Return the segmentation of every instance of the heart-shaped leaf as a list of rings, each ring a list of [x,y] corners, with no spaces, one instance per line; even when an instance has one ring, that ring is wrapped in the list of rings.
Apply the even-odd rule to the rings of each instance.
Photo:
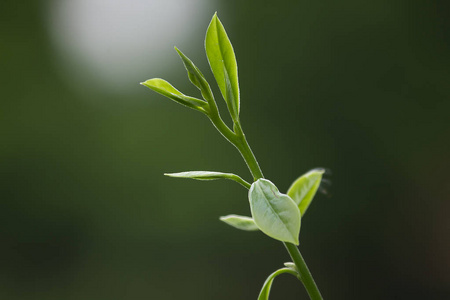
[[[214,75],[224,99],[227,104],[230,113],[234,121],[238,121],[239,119],[240,104],[239,95],[238,72],[236,59],[234,51],[230,41],[222,24],[215,13],[206,32],[205,46],[207,57],[212,71]]]
[[[208,103],[202,100],[193,97],[187,96],[182,93],[175,88],[168,82],[162,79],[158,78],[154,78],[141,83],[143,85],[164,96],[165,96],[178,103],[199,111],[204,112],[202,113],[207,113],[208,109]]]
[[[228,215],[226,216],[220,217],[220,220],[228,224],[229,225],[241,230],[250,231],[255,231],[259,230],[254,221],[252,218],[246,216],[234,215]]]
[[[298,245],[299,243],[299,236],[301,221],[300,212],[294,201],[287,195],[280,193],[274,184],[268,180],[264,179],[260,179],[253,183],[249,191],[249,198],[252,215],[255,222],[262,232],[273,238],[281,241],[288,242]]]
[[[300,210],[302,216],[303,216],[311,203],[319,187],[324,171],[323,169],[314,169],[298,178],[289,188],[287,193],[294,201],[298,206]]]
[[[199,180],[206,180],[227,179],[235,181],[242,185],[248,189],[250,188],[250,184],[237,175],[230,173],[226,173],[206,171],[187,171],[189,172],[171,173],[165,173],[164,175],[171,177],[184,178],[194,179]]]
[[[210,86],[201,72],[188,57],[183,54],[179,49],[175,47],[175,49],[181,58],[188,73],[188,76],[191,82],[201,91],[203,98],[209,102],[214,101],[214,97],[212,92]]]
[[[295,276],[298,277],[298,275],[293,269],[289,268],[283,268],[276,271],[270,275],[269,276],[264,283],[263,287],[259,295],[258,300],[268,300],[269,298],[270,290],[273,282],[276,276],[281,275],[279,274],[287,273]]]

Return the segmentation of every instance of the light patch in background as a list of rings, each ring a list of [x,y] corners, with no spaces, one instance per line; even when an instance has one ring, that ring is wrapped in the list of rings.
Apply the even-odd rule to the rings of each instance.
[[[155,76],[162,76],[163,71],[173,67],[179,60],[173,48],[174,44],[186,46],[191,38],[196,41],[204,37],[208,23],[214,12],[217,8],[216,1],[200,0],[93,0],[50,0],[49,4],[48,15],[49,32],[54,46],[56,63],[63,72],[63,77],[68,79],[70,85],[84,90],[89,89],[98,89],[104,92],[125,94],[134,93],[139,82]],[[203,49],[202,43],[198,49]]]

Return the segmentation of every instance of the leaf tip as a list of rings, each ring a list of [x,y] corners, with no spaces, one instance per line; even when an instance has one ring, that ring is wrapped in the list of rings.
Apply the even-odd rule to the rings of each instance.
[[[182,50],[180,50],[175,46],[174,48],[178,54],[182,59],[184,62],[185,55],[180,51]]]
[[[218,16],[217,11],[216,11],[213,16],[211,20],[210,24],[216,23],[218,19]]]
[[[147,86],[148,87],[150,83],[152,80],[153,79],[150,79],[146,80],[142,82],[140,82],[140,85]]]

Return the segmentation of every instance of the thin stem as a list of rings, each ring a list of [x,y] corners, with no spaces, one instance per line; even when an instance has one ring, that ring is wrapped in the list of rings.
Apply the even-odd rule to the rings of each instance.
[[[243,157],[249,169],[253,176],[255,181],[261,178],[265,178],[260,167],[247,141],[244,133],[239,122],[235,124],[235,128],[236,134],[238,138],[237,144],[235,145],[238,149]]]
[[[251,185],[251,184],[246,181],[239,176],[234,174],[233,174],[228,178],[235,181],[243,186],[248,189],[250,189]]]
[[[248,167],[255,181],[259,179],[264,177],[257,161],[246,139],[239,122],[235,123],[234,122],[235,132],[228,128],[228,126],[224,123],[222,119],[214,101],[212,106],[210,104],[210,111],[208,115],[211,121],[218,131],[232,144],[236,147],[242,156]]]
[[[323,300],[320,292],[302,256],[298,248],[293,244],[285,242],[284,244],[296,266],[300,274],[301,280],[310,297],[311,300]]]
[[[213,124],[216,128],[228,141],[234,145],[234,141],[236,137],[235,133],[224,123],[221,117],[215,102],[213,100],[209,107],[210,111],[207,115],[210,119]]]

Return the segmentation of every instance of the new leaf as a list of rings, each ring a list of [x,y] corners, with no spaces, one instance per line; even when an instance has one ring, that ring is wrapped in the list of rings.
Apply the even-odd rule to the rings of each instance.
[[[187,96],[183,94],[175,88],[168,82],[162,79],[158,78],[154,78],[141,83],[143,85],[164,96],[165,96],[178,103],[207,114],[208,108],[208,103],[199,99],[193,97]]]
[[[215,101],[214,100],[213,94],[209,85],[205,78],[201,72],[188,57],[183,54],[179,49],[175,47],[175,49],[181,58],[188,73],[188,76],[191,82],[201,91],[203,98],[209,102]]]
[[[227,104],[230,113],[234,121],[237,122],[239,118],[240,105],[237,64],[234,50],[223,26],[215,13],[207,30],[205,41],[205,47],[208,60],[212,71],[214,75],[224,99]]]
[[[303,216],[311,203],[319,187],[324,171],[323,169],[314,169],[305,174],[300,177],[292,184],[287,193],[294,201],[298,206],[300,210],[302,216]]]

